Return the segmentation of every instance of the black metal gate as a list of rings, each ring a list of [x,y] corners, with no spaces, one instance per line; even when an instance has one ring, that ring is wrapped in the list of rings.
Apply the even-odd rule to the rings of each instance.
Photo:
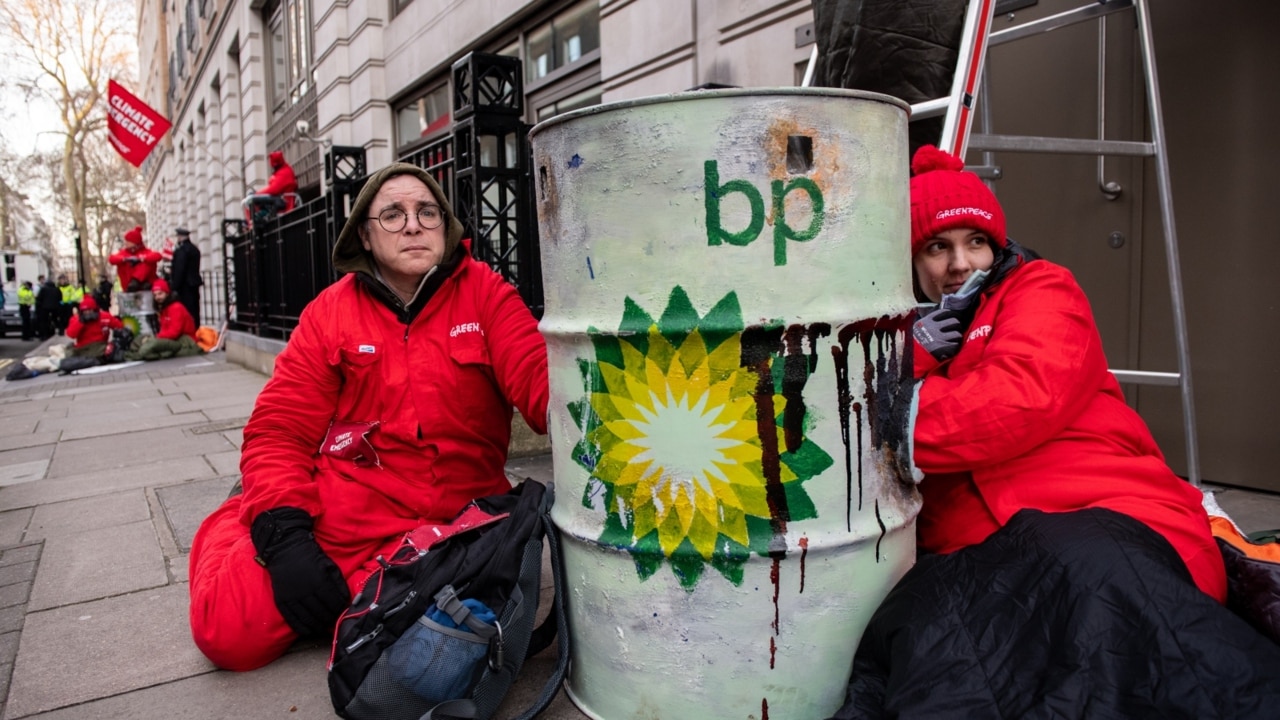
[[[527,126],[520,119],[523,107],[522,73],[518,59],[474,52],[454,64],[454,134],[400,158],[427,170],[437,179],[472,240],[473,255],[493,268],[515,286],[536,317],[542,314],[543,300]],[[332,248],[346,220],[346,210],[368,177],[363,147],[332,147],[324,160],[328,192],[288,213],[251,223],[248,219],[224,219],[222,232],[225,245],[225,298],[228,327],[262,337],[286,339],[296,326],[303,308],[338,277],[331,265]]]

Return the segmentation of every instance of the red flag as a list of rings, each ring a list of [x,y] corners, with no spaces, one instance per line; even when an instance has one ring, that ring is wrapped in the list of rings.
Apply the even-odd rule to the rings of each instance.
[[[109,136],[112,144],[122,157],[136,167],[140,166],[163,135],[171,126],[171,122],[112,80],[108,81],[108,122]]]

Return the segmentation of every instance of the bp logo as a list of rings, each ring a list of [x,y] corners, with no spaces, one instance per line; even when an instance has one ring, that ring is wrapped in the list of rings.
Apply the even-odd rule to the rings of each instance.
[[[677,286],[657,319],[628,297],[617,332],[588,331],[596,357],[578,361],[585,395],[567,407],[584,434],[574,450],[575,460],[591,473],[581,502],[605,515],[599,542],[631,553],[640,579],[648,579],[667,562],[682,587],[692,592],[709,565],[736,586],[742,583],[744,565],[749,556],[785,552],[786,523],[818,517],[803,484],[833,464],[829,455],[806,437],[808,419],[800,392],[818,357],[789,353],[783,326],[744,326],[736,293],[730,293],[700,316],[683,289]]]

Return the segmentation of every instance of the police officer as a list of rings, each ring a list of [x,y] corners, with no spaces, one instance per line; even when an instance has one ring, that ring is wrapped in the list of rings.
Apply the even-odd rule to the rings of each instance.
[[[34,338],[33,315],[36,297],[30,280],[21,282],[18,292],[18,300],[19,312],[22,324],[22,340],[29,341]]]

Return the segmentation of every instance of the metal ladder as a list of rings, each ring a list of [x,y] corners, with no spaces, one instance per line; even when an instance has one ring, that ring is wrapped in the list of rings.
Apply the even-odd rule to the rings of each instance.
[[[1000,176],[998,170],[990,165],[992,151],[1098,155],[1100,169],[1105,156],[1153,157],[1155,165],[1173,315],[1178,369],[1177,373],[1111,369],[1121,383],[1172,386],[1180,387],[1186,445],[1188,481],[1198,488],[1201,482],[1190,369],[1190,358],[1164,128],[1147,0],[1097,0],[1079,7],[995,32],[990,31],[997,0],[970,0],[952,88],[949,96],[912,105],[911,120],[947,115],[939,147],[963,158],[967,149],[984,151],[983,166],[970,168],[987,180]],[[977,98],[984,80],[983,65],[988,48],[1087,21],[1099,21],[1099,139],[1083,139],[985,134],[971,134]],[[1103,140],[1105,120],[1105,24],[1107,15],[1126,10],[1133,10],[1138,30],[1145,80],[1151,136],[1150,142]],[[1118,187],[1104,183],[1099,175],[1099,186],[1104,194],[1118,193]],[[983,104],[984,129],[988,124],[989,109]]]

